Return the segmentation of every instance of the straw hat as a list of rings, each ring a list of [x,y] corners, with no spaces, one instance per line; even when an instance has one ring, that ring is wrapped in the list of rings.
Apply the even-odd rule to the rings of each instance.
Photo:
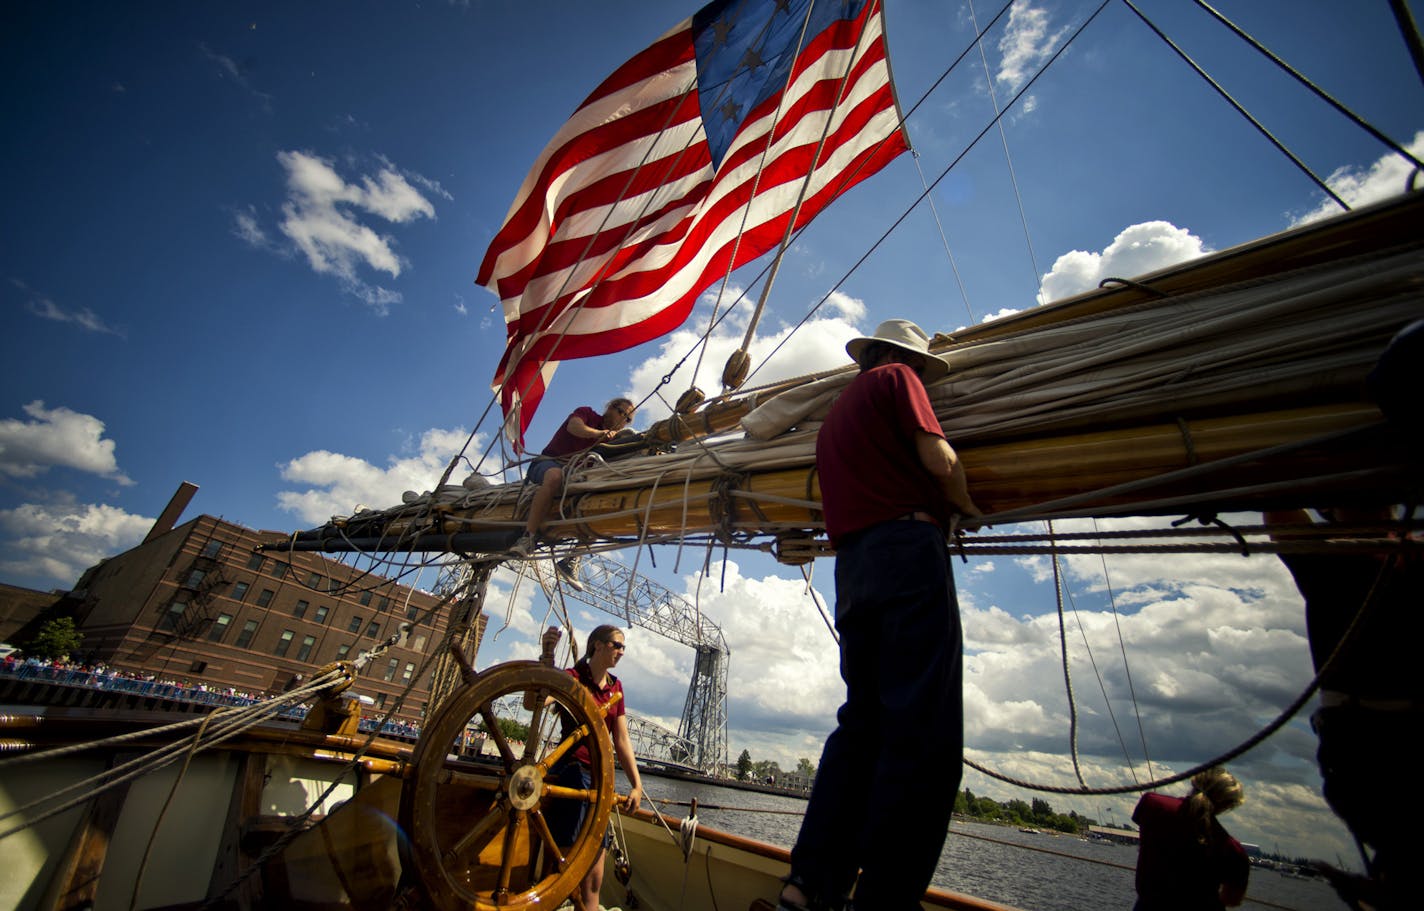
[[[912,322],[900,319],[893,319],[880,323],[873,336],[853,338],[846,345],[846,350],[853,360],[860,364],[860,355],[869,344],[876,342],[885,343],[923,356],[926,362],[921,378],[926,385],[946,376],[950,366],[943,358],[929,352],[929,338],[921,328]]]

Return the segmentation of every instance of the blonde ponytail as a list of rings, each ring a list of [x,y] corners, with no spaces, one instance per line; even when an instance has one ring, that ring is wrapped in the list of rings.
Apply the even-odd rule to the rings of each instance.
[[[1214,820],[1217,815],[1230,811],[1244,802],[1244,791],[1240,783],[1222,767],[1212,767],[1191,778],[1193,790],[1186,800],[1188,810],[1193,820],[1197,842],[1207,844],[1212,838]]]

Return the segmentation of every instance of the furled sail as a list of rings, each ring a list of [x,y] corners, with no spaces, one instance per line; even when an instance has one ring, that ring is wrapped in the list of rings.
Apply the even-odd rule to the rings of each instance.
[[[1388,500],[1417,479],[1391,439],[1375,432],[1383,417],[1365,393],[1364,379],[1394,333],[1424,315],[1424,195],[1415,193],[1075,298],[936,339],[932,347],[953,365],[949,377],[928,389],[938,417],[964,462],[976,501],[999,522],[1058,516],[1188,514],[1376,496]],[[819,419],[855,370],[848,368],[749,391],[652,427],[648,436],[677,450],[604,463],[593,458],[572,466],[557,530],[570,537],[602,543],[712,536],[744,542],[796,539],[809,554],[823,551],[813,447]],[[500,550],[517,531],[521,484],[444,489],[392,510],[359,514],[295,536],[290,546],[329,550]]]

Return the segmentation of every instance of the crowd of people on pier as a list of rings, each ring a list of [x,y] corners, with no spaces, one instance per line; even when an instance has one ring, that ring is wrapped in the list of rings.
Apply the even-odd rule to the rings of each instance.
[[[12,654],[0,659],[0,675],[20,680],[33,680],[56,684],[209,705],[248,706],[265,701],[269,695],[181,679],[175,679],[110,667],[102,663],[91,664],[61,659],[22,658]],[[379,724],[383,734],[414,740],[420,736],[420,726],[403,721],[392,719]],[[290,720],[302,720],[310,705],[302,703],[285,709],[279,715]],[[361,729],[368,732],[377,726],[380,718],[362,718]]]

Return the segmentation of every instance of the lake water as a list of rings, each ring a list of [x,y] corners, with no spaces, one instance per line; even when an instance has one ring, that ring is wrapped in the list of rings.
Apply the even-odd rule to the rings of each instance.
[[[1136,848],[1064,836],[1023,833],[1014,828],[954,820],[933,885],[1031,911],[1081,911],[1085,909],[1130,909],[1134,902],[1133,872]],[[790,847],[799,829],[806,802],[798,799],[645,775],[642,780],[649,798],[683,802],[698,799],[700,824],[771,844]],[[1322,880],[1287,878],[1273,871],[1253,868],[1244,908],[1279,907],[1304,911],[1338,911],[1345,906]],[[687,807],[657,805],[660,812],[686,817]],[[626,793],[628,784],[619,772],[618,791]],[[739,811],[714,807],[747,808]]]

